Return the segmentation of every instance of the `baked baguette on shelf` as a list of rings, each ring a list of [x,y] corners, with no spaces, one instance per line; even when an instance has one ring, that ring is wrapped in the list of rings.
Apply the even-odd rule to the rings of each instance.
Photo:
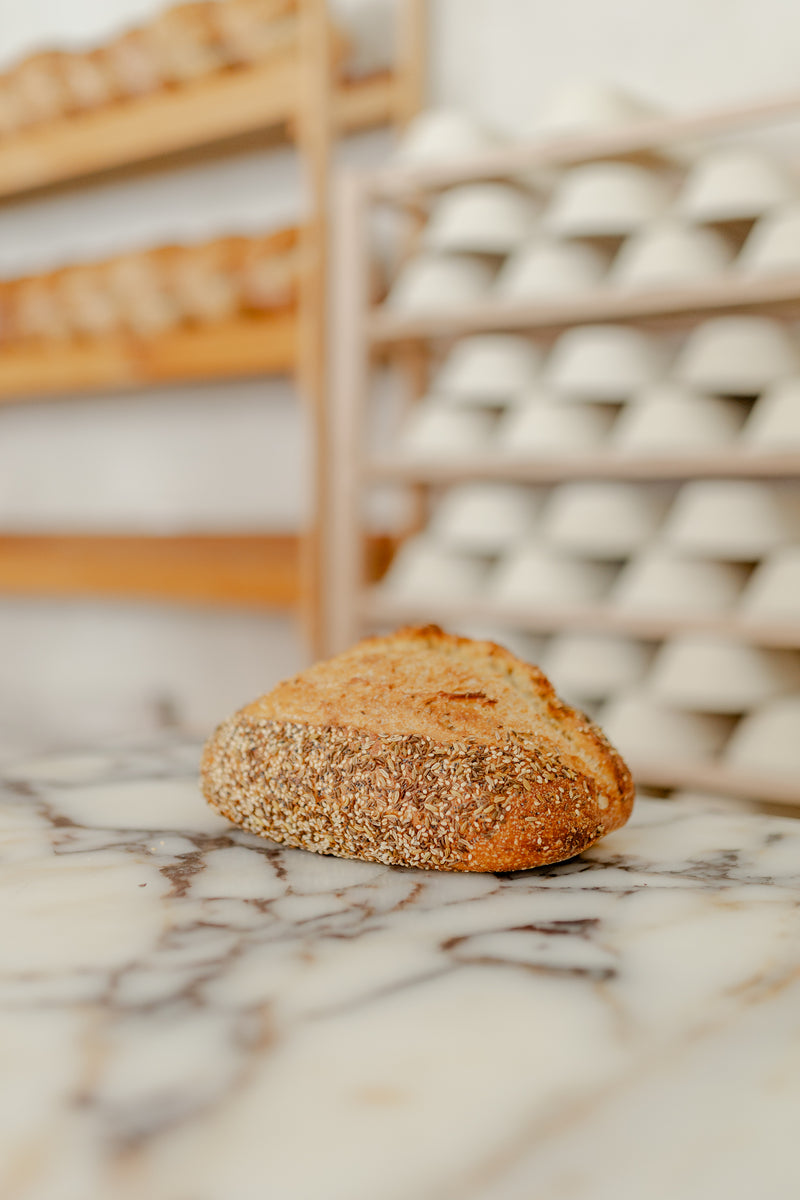
[[[66,315],[73,333],[89,337],[100,337],[115,332],[121,326],[121,315],[109,291],[102,264],[87,264],[65,268],[54,276],[53,286],[61,298]]]
[[[224,722],[207,743],[201,765],[205,798],[227,818],[254,833],[297,848],[388,864],[458,871],[513,871],[561,861],[578,854],[629,819],[634,795],[630,771],[597,726],[558,699],[544,674],[496,644],[448,635],[434,625],[367,640],[285,682]]]
[[[242,306],[241,264],[249,239],[232,236],[196,246],[177,247],[166,269],[169,287],[183,318],[201,321],[220,321],[234,316]]]
[[[248,314],[274,312],[293,307],[299,298],[301,255],[299,231],[293,227],[268,234],[215,239],[191,246],[163,246],[124,254],[94,263],[78,263],[18,280],[0,281],[0,343],[63,341],[72,338],[100,338],[126,331],[137,338],[149,338],[180,325],[225,323]]]
[[[120,313],[123,326],[138,337],[151,337],[178,324],[182,317],[174,297],[170,294],[167,278],[167,266],[172,255],[172,247],[160,247],[152,250],[122,255],[106,264],[106,276],[110,293]]]
[[[34,53],[23,59],[9,72],[8,80],[16,98],[19,127],[25,127],[40,124],[57,119],[69,110],[70,100],[62,70],[62,63],[65,56],[62,52],[53,50]]]
[[[300,24],[297,0],[190,0],[158,12],[144,24],[125,30],[102,45],[85,49],[36,51],[0,72],[0,139],[28,128],[55,122],[59,119],[220,75],[232,69],[270,61],[280,55],[293,54],[300,41]],[[334,28],[331,33],[333,63],[341,64],[347,51],[347,40]]]
[[[262,61],[277,53],[290,49],[298,41],[298,17],[296,0],[227,0],[215,7],[214,20],[221,40],[232,62],[249,63]]]
[[[276,253],[270,244],[270,239],[253,239],[247,245],[241,260],[241,296],[244,307],[262,311],[277,310],[295,305],[298,299],[302,251],[299,246]]]
[[[144,31],[139,28],[125,31],[100,50],[107,65],[114,89],[124,97],[137,97],[150,94],[158,90],[163,85],[156,54]]]
[[[75,51],[62,55],[61,70],[71,112],[95,109],[114,102],[120,93],[113,77],[110,64],[103,48],[84,51]]]
[[[191,0],[191,2],[173,6],[156,15],[145,25],[143,30],[156,60],[160,77],[168,83],[182,83],[213,72],[228,64],[229,58],[215,22],[215,11],[218,6],[213,0]]]
[[[0,282],[0,342],[59,341],[69,338],[97,338],[123,331],[145,340],[181,324],[223,322],[243,315],[288,309],[297,303],[302,252],[296,227],[265,235],[225,237],[194,245],[172,245],[122,254],[111,259],[70,265],[40,275]]]
[[[3,283],[3,292],[6,298],[6,318],[3,341],[41,341],[60,342],[70,337],[72,332],[66,304],[58,289],[59,275],[55,272],[47,275],[25,277]]]
[[[0,138],[15,134],[22,126],[24,118],[20,101],[12,79],[8,76],[0,76]]]

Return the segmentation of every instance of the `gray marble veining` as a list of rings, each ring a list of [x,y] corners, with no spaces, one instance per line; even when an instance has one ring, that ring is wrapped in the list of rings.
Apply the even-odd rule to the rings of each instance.
[[[156,749],[37,759],[4,768],[0,812],[0,1191],[1,1200],[458,1200],[691,1200],[800,1194],[800,1168],[793,1148],[800,1107],[800,823],[705,805],[640,801],[630,824],[569,864],[509,875],[461,875],[388,868],[285,850],[235,829],[202,804],[196,783],[197,745],[176,744]]]

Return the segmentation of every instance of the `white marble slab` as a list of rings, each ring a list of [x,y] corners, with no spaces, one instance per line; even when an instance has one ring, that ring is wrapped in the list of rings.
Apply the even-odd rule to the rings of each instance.
[[[587,854],[559,867],[505,876],[451,875],[388,868],[283,850],[234,829],[204,806],[196,786],[197,746],[34,760],[5,768],[0,811],[0,1197],[4,1200],[642,1200],[780,1199],[800,1195],[800,1160],[794,1148],[800,1110],[800,823],[719,808],[641,801],[630,824]]]

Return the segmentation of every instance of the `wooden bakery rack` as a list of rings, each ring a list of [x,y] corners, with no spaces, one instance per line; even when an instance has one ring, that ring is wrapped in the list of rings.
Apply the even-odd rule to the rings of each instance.
[[[735,618],[633,615],[604,603],[546,609],[491,601],[415,601],[371,584],[364,567],[365,495],[376,484],[404,485],[418,500],[410,533],[420,528],[430,486],[486,479],[548,485],[568,480],[682,480],[691,478],[796,479],[800,476],[800,453],[793,451],[766,454],[728,449],[699,456],[619,456],[597,453],[508,462],[501,455],[414,462],[407,457],[373,456],[365,443],[375,368],[393,368],[402,374],[411,405],[425,394],[432,361],[460,335],[517,331],[547,341],[572,326],[611,322],[665,330],[687,328],[707,316],[737,313],[775,314],[784,318],[800,318],[800,272],[766,278],[737,278],[636,291],[599,287],[583,295],[550,303],[488,298],[451,311],[409,316],[372,301],[368,282],[374,273],[368,233],[379,205],[402,212],[411,230],[420,229],[429,205],[443,189],[480,180],[514,181],[542,169],[606,160],[661,161],[668,148],[786,119],[800,119],[800,93],[763,103],[722,108],[695,115],[648,119],[619,128],[566,135],[490,150],[467,159],[343,175],[339,183],[336,204],[340,257],[352,266],[337,282],[333,400],[332,558],[338,563],[326,610],[326,649],[338,651],[369,631],[402,623],[435,621],[447,626],[475,622],[538,634],[565,631],[598,631],[656,640],[681,632],[717,632],[765,646],[800,649],[800,623]],[[782,776],[757,778],[715,762],[702,766],[641,762],[633,764],[638,783],[658,788],[685,788],[746,796],[800,809],[800,785]]]
[[[393,69],[349,79],[341,68],[345,47],[329,16],[326,0],[251,0],[277,12],[279,36],[263,60],[194,71],[155,90],[34,122],[0,136],[0,199],[9,200],[64,186],[85,186],[105,174],[155,165],[165,168],[185,155],[231,153],[241,146],[287,139],[296,144],[305,166],[310,202],[300,237],[302,251],[296,304],[270,312],[237,314],[202,325],[182,325],[143,338],[117,331],[99,336],[15,344],[0,340],[0,403],[190,381],[295,373],[312,412],[314,477],[313,522],[305,537],[294,537],[0,536],[0,594],[139,596],[287,609],[301,605],[312,645],[320,644],[321,549],[326,540],[327,332],[326,320],[329,184],[332,148],[341,135],[408,120],[420,106],[424,79],[424,0],[400,0],[397,51]],[[209,6],[194,4],[167,11],[192,24]]]

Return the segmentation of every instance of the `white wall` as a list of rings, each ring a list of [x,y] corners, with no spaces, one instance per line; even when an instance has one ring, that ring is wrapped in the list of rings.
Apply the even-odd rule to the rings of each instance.
[[[130,529],[291,528],[302,518],[305,463],[300,413],[287,384],[239,383],[0,410],[0,528],[124,528]],[[537,109],[555,86],[572,76],[614,79],[668,107],[683,108],[795,87],[800,47],[800,8],[786,0],[538,0],[432,0],[431,95],[436,101],[462,105],[501,128],[521,135],[532,127]],[[147,731],[169,712],[199,729],[302,663],[301,644],[289,620],[141,605],[110,606],[0,601],[0,749],[19,740],[61,742],[121,732]],[[128,246],[275,225],[294,219],[302,205],[302,181],[292,154],[254,154],[0,208],[0,275]],[[47,42],[92,40],[158,6],[147,0],[0,0],[0,61]],[[386,137],[359,138],[346,157],[375,162],[388,151]]]
[[[572,74],[615,79],[676,108],[796,86],[800,34],[800,8],[789,0],[578,0],[429,0],[432,16],[432,93],[435,98],[465,104],[506,128],[524,132],[535,104],[553,86]],[[0,0],[0,61],[6,61],[34,46],[91,41],[167,5],[151,0]],[[366,9],[392,0],[334,0],[346,10]]]
[[[800,8],[791,0],[545,0],[434,0],[433,94],[440,99],[468,106],[502,128],[522,134],[531,129],[537,107],[553,88],[573,77],[613,80],[669,108],[684,109],[797,88],[800,45]]]

